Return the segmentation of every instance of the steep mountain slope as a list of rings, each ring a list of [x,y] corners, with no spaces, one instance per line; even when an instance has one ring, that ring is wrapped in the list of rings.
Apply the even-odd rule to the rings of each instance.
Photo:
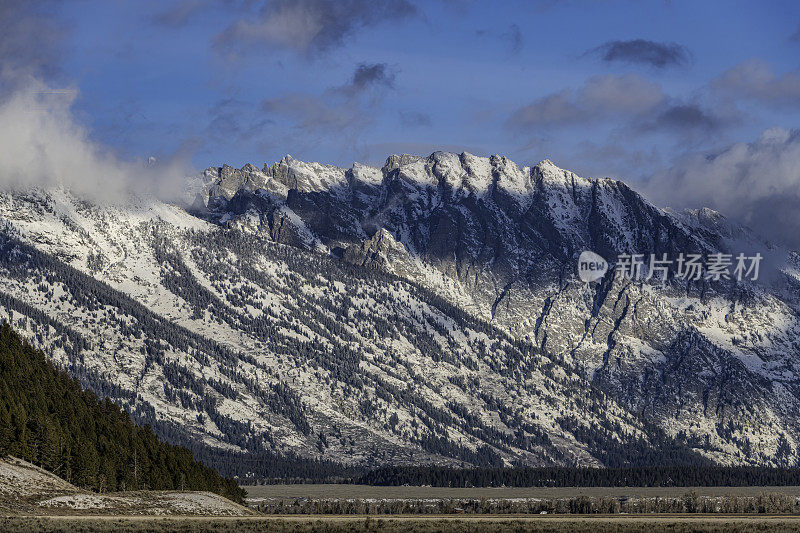
[[[0,312],[47,348],[54,359],[97,391],[109,396],[174,441],[197,442],[220,449],[290,453],[362,464],[594,464],[693,463],[704,457],[722,463],[793,464],[800,436],[795,371],[798,327],[796,270],[787,269],[777,288],[732,283],[632,283],[611,272],[599,283],[585,284],[575,278],[576,255],[587,248],[613,259],[619,253],[710,253],[757,241],[712,212],[674,213],[656,208],[619,181],[582,179],[547,162],[523,169],[504,158],[436,153],[429,157],[391,156],[381,170],[358,165],[345,169],[285,159],[271,167],[211,168],[195,182],[190,211],[141,198],[121,206],[93,206],[62,190],[5,193],[0,199],[4,238],[0,258]]]
[[[787,461],[778,451],[796,450],[797,393],[793,368],[798,351],[798,285],[796,254],[775,283],[767,287],[747,283],[681,282],[673,279],[661,290],[652,284],[630,283],[612,272],[601,283],[588,287],[573,276],[578,253],[590,249],[613,261],[621,253],[668,255],[759,252],[782,261],[787,252],[767,246],[709,209],[677,214],[654,207],[620,181],[583,179],[546,161],[523,169],[503,157],[480,158],[467,154],[434,153],[429,157],[391,156],[381,170],[359,166],[343,169],[299,162],[289,157],[258,172],[254,167],[209,169],[205,174],[207,184],[195,205],[207,204],[206,218],[270,236],[274,240],[330,252],[356,264],[373,264],[411,279],[549,353],[559,354],[624,406],[656,422],[674,436],[685,435],[717,460],[736,462],[764,453],[758,460]]]
[[[364,464],[439,462],[447,464],[560,463],[596,464],[599,458],[607,462],[644,461],[649,456],[673,455],[684,462],[695,460],[596,391],[568,365],[544,355],[463,312],[416,285],[376,271],[363,271],[324,256],[278,245],[232,229],[167,225],[161,217],[141,222],[109,207],[79,211],[77,200],[64,193],[38,193],[35,198],[15,199],[18,214],[43,205],[42,213],[72,213],[74,218],[51,216],[30,225],[18,218],[16,238],[10,230],[1,250],[3,303],[12,321],[51,348],[56,360],[94,387],[174,438],[198,440],[235,450],[291,452]],[[109,281],[104,284],[68,265],[67,260],[91,272],[97,262],[112,265],[95,273]],[[37,242],[48,254],[21,242]],[[113,251],[129,259],[113,261]]]

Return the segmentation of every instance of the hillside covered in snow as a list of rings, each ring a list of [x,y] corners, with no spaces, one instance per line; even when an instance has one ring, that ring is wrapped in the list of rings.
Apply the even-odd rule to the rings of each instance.
[[[271,454],[366,466],[417,464],[464,465],[564,465],[723,464],[794,465],[800,443],[798,365],[798,258],[707,209],[678,213],[656,207],[620,181],[582,178],[547,161],[523,168],[505,158],[436,152],[429,157],[391,156],[381,169],[354,164],[349,170],[286,158],[273,165],[211,168],[191,182],[186,208],[143,197],[99,206],[61,188],[0,194],[0,314],[87,386],[116,402],[168,439],[216,454]],[[780,262],[764,283],[719,280],[629,280],[612,268],[600,281],[586,284],[576,276],[577,256],[590,249],[612,262],[621,254],[711,254],[761,251]]]

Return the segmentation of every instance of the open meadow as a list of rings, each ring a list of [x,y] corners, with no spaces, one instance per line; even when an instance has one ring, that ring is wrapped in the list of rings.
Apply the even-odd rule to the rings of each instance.
[[[445,515],[455,514],[478,515],[637,515],[696,513],[732,515],[741,514],[770,515],[800,515],[800,487],[605,487],[457,488],[404,486],[323,485],[274,485],[249,487],[246,502],[251,508],[267,515]]]
[[[67,532],[72,533],[102,532],[129,533],[150,532],[155,533],[168,532],[185,533],[203,531],[248,533],[255,532],[304,533],[308,532],[325,533],[373,532],[398,533],[402,532],[425,533],[445,532],[492,533],[542,532],[561,533],[588,531],[595,533],[625,533],[629,532],[654,533],[662,531],[677,532],[761,532],[800,531],[800,517],[770,516],[669,516],[538,516],[516,517],[478,516],[402,516],[387,518],[352,516],[307,517],[303,516],[273,517],[206,518],[194,517],[32,517],[0,518],[0,530],[10,533],[34,531],[45,533]]]

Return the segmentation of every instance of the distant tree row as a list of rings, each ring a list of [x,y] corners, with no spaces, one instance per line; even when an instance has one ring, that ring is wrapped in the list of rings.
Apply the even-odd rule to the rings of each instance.
[[[349,514],[353,515],[412,514],[592,514],[708,513],[753,514],[797,514],[800,510],[800,500],[789,494],[764,493],[754,496],[725,495],[721,497],[701,496],[692,489],[679,497],[601,497],[579,496],[568,498],[488,498],[416,499],[412,498],[382,499],[298,499],[290,502],[279,499],[265,501],[257,506],[258,510],[267,514]]]
[[[430,466],[412,467],[387,467],[375,469],[353,478],[350,482],[358,484],[398,486],[407,485],[417,486],[424,485],[444,487],[626,487],[757,486],[800,486],[800,469],[788,468],[739,467],[706,466],[652,466],[629,468],[581,468],[559,467],[482,468],[460,469]]]

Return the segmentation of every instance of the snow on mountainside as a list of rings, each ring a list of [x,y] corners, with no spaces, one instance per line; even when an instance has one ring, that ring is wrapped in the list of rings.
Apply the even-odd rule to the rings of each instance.
[[[94,206],[61,189],[0,194],[3,235],[0,253],[0,313],[98,392],[111,397],[175,442],[199,441],[216,448],[254,452],[268,450],[363,464],[634,464],[696,461],[700,455],[723,464],[794,464],[800,442],[800,396],[795,369],[799,353],[797,258],[770,287],[747,283],[668,283],[665,287],[622,279],[613,270],[598,283],[584,284],[574,274],[578,254],[588,248],[611,260],[621,253],[751,252],[734,246],[762,246],[755,237],[710,210],[676,213],[653,206],[620,181],[583,179],[548,162],[522,168],[505,158],[436,153],[429,157],[391,156],[380,170],[357,164],[347,169],[285,158],[271,167],[211,168],[191,183],[189,210],[138,197],[125,206]],[[786,254],[773,246],[771,256]]]
[[[13,198],[16,215],[2,248],[2,305],[14,325],[48,347],[56,360],[100,392],[111,396],[143,420],[221,448],[252,451],[273,450],[371,464],[426,462],[485,464],[519,461],[536,464],[571,463],[596,464],[588,443],[561,428],[596,425],[599,439],[608,439],[611,452],[628,442],[641,453],[647,438],[641,422],[596,392],[570,368],[460,312],[415,285],[375,272],[360,272],[343,263],[229,230],[193,226],[191,218],[169,224],[159,215],[173,211],[144,208],[136,218],[107,207],[80,211],[80,201],[62,192]],[[46,254],[23,242],[36,243]]]

